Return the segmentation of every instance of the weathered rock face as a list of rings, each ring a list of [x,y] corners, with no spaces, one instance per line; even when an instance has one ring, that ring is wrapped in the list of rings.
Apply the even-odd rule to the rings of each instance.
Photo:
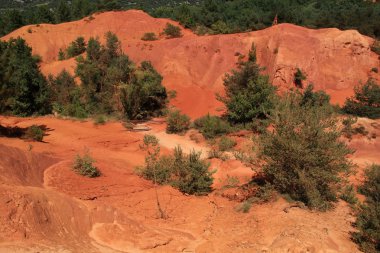
[[[187,30],[183,30],[184,37],[176,39],[166,39],[162,37],[156,41],[148,42],[139,40],[145,32],[161,33],[167,22],[177,24],[172,21],[164,19],[155,19],[143,12],[131,10],[123,12],[110,12],[94,15],[92,20],[88,18],[78,21],[56,25],[45,25],[24,27],[4,37],[3,39],[20,36],[24,38],[33,49],[34,53],[42,56],[43,62],[41,68],[45,74],[56,74],[65,68],[73,72],[76,60],[72,59],[60,62],[56,61],[59,49],[67,47],[69,43],[79,36],[83,36],[87,39],[92,36],[102,39],[105,32],[110,31],[115,32],[122,42],[123,51],[135,61],[150,60],[164,78],[164,85],[170,89],[177,90],[177,97],[172,103],[186,113],[193,117],[201,116],[208,112],[217,113],[222,105],[215,98],[215,92],[223,92],[223,76],[235,66],[240,54],[246,55],[253,41],[257,45],[258,62],[266,68],[265,72],[269,75],[274,84],[282,90],[294,87],[294,73],[298,67],[307,77],[303,84],[313,83],[316,89],[322,89],[331,95],[333,103],[341,103],[353,93],[353,87],[360,82],[364,82],[371,76],[379,80],[379,75],[370,71],[373,67],[380,67],[378,56],[369,50],[373,40],[352,30],[346,31],[341,31],[337,29],[327,29],[313,30],[289,24],[282,24],[263,30],[254,32],[228,35],[198,36]],[[33,31],[28,34],[28,28]]]

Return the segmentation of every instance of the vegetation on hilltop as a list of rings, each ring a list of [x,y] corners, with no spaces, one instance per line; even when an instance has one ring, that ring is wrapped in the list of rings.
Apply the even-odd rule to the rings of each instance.
[[[4,10],[2,12],[0,3],[0,37],[24,25],[44,23],[59,23],[79,19],[99,11],[126,9],[141,9],[147,11],[155,17],[164,17],[179,21],[183,25],[201,34],[231,33],[256,30],[271,26],[277,15],[279,23],[291,23],[312,28],[320,28],[335,27],[341,29],[356,29],[365,35],[380,38],[380,2],[349,0],[336,1],[324,0],[307,0],[303,1],[285,0],[281,1],[275,0],[236,0],[232,1],[218,0],[194,0],[190,1],[176,0],[162,0],[154,1],[142,0],[137,2],[128,0],[97,0],[49,1],[45,4],[39,4],[37,0],[22,4],[17,4],[13,0],[11,4],[3,5]]]

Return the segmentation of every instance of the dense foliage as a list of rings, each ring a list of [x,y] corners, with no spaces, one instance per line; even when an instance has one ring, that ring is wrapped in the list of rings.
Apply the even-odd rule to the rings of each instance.
[[[253,122],[253,120],[261,119],[265,119],[272,108],[273,108],[276,88],[270,83],[268,77],[260,74],[261,70],[260,66],[256,63],[256,49],[253,43],[247,61],[238,61],[238,70],[233,70],[231,74],[227,74],[224,81],[225,93],[226,93],[225,97],[218,97],[225,105],[227,109],[226,115],[229,121],[235,124],[242,123],[244,124]]]
[[[193,151],[188,154],[184,154],[182,150],[179,146],[174,149],[174,153],[170,155],[159,156],[160,149],[159,148],[158,140],[155,136],[149,135],[144,135],[144,143],[141,147],[147,152],[147,156],[145,158],[145,166],[143,167],[137,168],[138,173],[143,177],[147,179],[152,180],[156,183],[161,184],[169,184],[178,189],[183,193],[200,195],[201,194],[206,194],[212,190],[211,186],[213,182],[212,173],[208,169],[210,164],[200,158],[201,153]]]
[[[373,253],[380,252],[380,165],[371,165],[366,171],[364,184],[360,187],[360,191],[366,198],[365,203],[360,207],[358,216],[355,224],[359,231],[353,234],[354,239],[359,245],[361,250],[367,253]]]
[[[142,9],[157,17],[164,17],[176,20],[186,27],[190,28],[199,33],[230,33],[262,29],[271,26],[276,14],[280,23],[292,23],[313,28],[336,27],[342,29],[356,29],[366,35],[380,38],[380,2],[349,0],[336,1],[326,0],[305,0],[301,1],[289,0],[255,0],[236,0],[232,1],[218,0],[158,0],[154,1],[146,0],[135,1],[129,0],[103,0],[43,1],[39,0],[19,1],[0,0],[0,37],[26,24],[55,23],[80,19],[94,12],[101,11],[125,9]],[[2,12],[1,7],[5,9]]]
[[[209,114],[207,115],[202,117],[195,120],[194,123],[194,127],[200,131],[204,137],[208,139],[211,138],[217,137],[230,132],[231,131],[231,127],[229,123],[219,117],[210,115]]]
[[[370,79],[365,84],[359,85],[354,88],[355,94],[351,97],[347,99],[343,108],[343,111],[350,114],[362,117],[367,117],[373,119],[380,118],[380,87],[375,81]]]
[[[362,33],[371,36],[380,37],[380,6],[379,2],[350,0],[334,1],[328,0],[305,0],[301,1],[289,0],[236,0],[232,1],[218,0],[203,0],[197,5],[185,4],[178,6],[171,7],[163,6],[158,8],[153,11],[154,16],[171,18],[178,21],[183,25],[200,32],[215,33],[229,33],[262,29],[272,25],[276,14],[280,23],[292,23],[313,28],[332,27],[336,27],[342,29],[357,29]]]
[[[287,194],[295,200],[301,201],[311,208],[324,210],[330,207],[332,201],[336,201],[337,197],[337,190],[341,182],[341,175],[350,171],[351,164],[346,157],[351,152],[344,143],[339,140],[341,133],[337,127],[337,120],[332,112],[332,108],[326,103],[315,105],[312,99],[305,103],[305,95],[302,96],[297,93],[291,93],[286,96],[277,104],[271,116],[273,131],[267,132],[260,137],[262,149],[261,153],[263,158],[266,163],[264,167],[264,173],[266,178],[279,192]]]
[[[170,112],[169,113],[167,119],[167,125],[166,132],[171,134],[172,133],[183,133],[187,131],[190,127],[190,117],[185,114],[181,114],[181,112],[177,110],[175,110]]]
[[[11,114],[21,116],[27,116],[35,114],[42,114],[49,113],[51,108],[50,106],[49,99],[50,92],[46,80],[39,70],[39,58],[32,55],[32,51],[22,38],[18,38],[16,39],[11,39],[7,42],[0,41],[0,113],[7,114]]]

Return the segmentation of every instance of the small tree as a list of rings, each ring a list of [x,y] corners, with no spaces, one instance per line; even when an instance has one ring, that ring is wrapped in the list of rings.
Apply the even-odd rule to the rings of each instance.
[[[170,112],[167,119],[167,125],[166,132],[169,133],[183,133],[187,131],[190,127],[190,117],[184,114],[181,114],[180,111],[176,110]]]
[[[365,180],[363,185],[359,189],[362,194],[366,197],[365,203],[360,207],[358,216],[355,224],[359,231],[352,234],[355,241],[359,244],[360,248],[363,252],[375,253],[380,251],[380,165],[375,165],[375,164],[367,168],[365,175]]]
[[[276,189],[283,193],[289,194],[293,199],[301,201],[311,208],[313,208],[325,210],[331,206],[330,202],[337,200],[337,189],[341,182],[340,174],[349,172],[352,164],[347,160],[346,156],[352,153],[343,142],[339,140],[341,133],[338,129],[337,120],[331,112],[331,107],[327,105],[321,106],[300,106],[301,96],[292,92],[284,98],[276,107],[271,117],[274,130],[266,133],[260,137],[261,147],[261,153],[266,163],[264,167],[264,173],[268,181],[273,184]]]
[[[159,157],[160,149],[159,144],[159,140],[153,135],[144,135],[143,143],[144,144],[140,147],[147,152],[147,156],[145,158],[145,167],[143,170],[143,174],[145,170],[146,171],[152,172],[152,174],[154,182],[157,207],[160,214],[160,218],[163,219],[167,218],[167,216],[163,209],[162,210],[161,204],[159,200],[157,186],[158,181],[157,180],[157,162]]]
[[[304,74],[301,70],[302,69],[297,68],[297,69],[294,75],[294,83],[295,83],[297,87],[302,88],[303,88],[303,81],[306,80],[306,76]]]
[[[163,34],[166,35],[167,38],[177,38],[182,36],[182,35],[180,27],[173,25],[169,23],[167,23],[166,26],[163,31]]]
[[[71,58],[79,55],[85,52],[86,50],[86,43],[83,37],[80,36],[75,40],[72,42],[71,42],[66,51],[66,54],[67,58]]]
[[[65,60],[65,52],[61,49],[60,48],[58,55],[58,60],[61,61]]]
[[[256,49],[253,43],[248,56],[248,60],[244,62],[240,61],[238,64],[238,69],[232,71],[232,74],[227,74],[224,80],[224,85],[226,93],[225,97],[218,96],[219,100],[224,103],[227,108],[226,116],[231,123],[238,124],[240,123],[244,124],[252,122],[255,119],[265,119],[272,108],[274,103],[276,88],[272,85],[269,82],[268,76],[264,76],[260,74],[261,70],[262,70],[256,62]]]
[[[355,115],[361,117],[367,117],[373,119],[380,118],[380,87],[374,80],[370,79],[365,84],[354,87],[355,95],[347,99],[343,108],[343,111],[349,114]]]

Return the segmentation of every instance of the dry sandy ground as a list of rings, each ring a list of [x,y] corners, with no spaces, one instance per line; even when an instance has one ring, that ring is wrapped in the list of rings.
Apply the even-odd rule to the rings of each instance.
[[[254,206],[247,214],[235,211],[239,203],[221,197],[222,180],[227,174],[249,176],[252,171],[237,161],[213,161],[211,169],[216,169],[216,190],[208,196],[198,197],[184,195],[168,186],[159,187],[158,191],[161,202],[169,217],[165,220],[159,219],[155,203],[154,187],[151,182],[139,178],[134,172],[134,167],[144,163],[144,153],[139,149],[144,133],[128,132],[119,122],[110,122],[103,126],[95,126],[91,121],[83,122],[46,117],[30,118],[0,117],[1,125],[25,127],[32,124],[45,125],[49,130],[42,143],[30,142],[14,138],[0,138],[0,234],[0,252],[357,252],[356,246],[350,239],[351,224],[354,219],[348,206],[343,202],[339,202],[334,210],[322,213],[293,208],[288,213],[282,210],[290,205],[281,199],[272,203]],[[178,143],[186,149],[207,150],[204,144],[191,141],[189,136],[169,136],[164,133],[165,123],[158,120],[147,124],[152,128],[151,133],[159,137],[164,153]],[[378,138],[356,137],[349,143],[359,151],[351,158],[362,163],[380,162]],[[75,154],[89,149],[102,173],[101,177],[93,179],[84,178],[74,173],[71,168]],[[380,134],[378,121],[359,120],[370,133]]]

